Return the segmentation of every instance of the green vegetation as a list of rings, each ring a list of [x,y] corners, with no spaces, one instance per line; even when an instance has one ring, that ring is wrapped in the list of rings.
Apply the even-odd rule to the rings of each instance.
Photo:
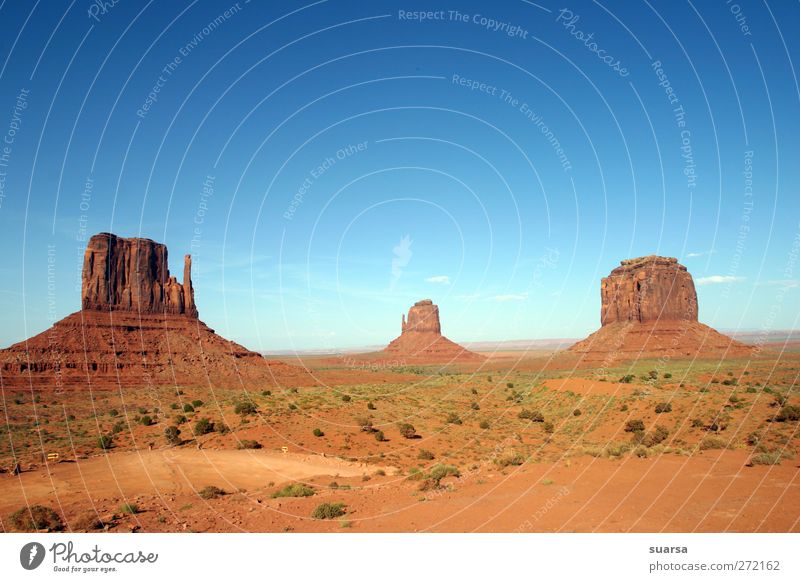
[[[16,511],[10,516],[9,521],[13,528],[19,531],[28,532],[32,532],[40,530],[57,531],[63,528],[63,524],[59,515],[52,509],[48,507],[40,505],[34,505],[29,507],[24,507]]]
[[[113,444],[113,437],[110,435],[101,435],[98,439],[98,445],[100,449],[105,450],[112,448]]]
[[[417,458],[421,460],[432,460],[435,458],[434,454],[430,451],[426,449],[420,449],[418,453]]]
[[[202,499],[207,500],[214,499],[226,495],[225,491],[213,485],[209,485],[198,491],[198,494]]]
[[[120,511],[125,514],[132,515],[138,514],[140,512],[140,508],[136,504],[132,503],[126,503],[120,506]]]
[[[672,412],[672,404],[669,402],[659,402],[655,407],[655,412],[658,414],[667,413]]]
[[[401,436],[407,439],[413,439],[417,436],[415,427],[409,423],[400,423],[398,426]]]
[[[532,422],[544,422],[544,417],[542,413],[538,411],[534,410],[523,409],[518,413],[518,418],[523,419],[529,420]]]
[[[254,403],[250,401],[240,401],[235,404],[234,409],[234,413],[244,416],[258,413],[258,406]]]
[[[194,412],[196,410],[195,409],[191,404],[187,403],[183,405],[183,412],[188,413]]]
[[[776,422],[796,421],[800,420],[800,406],[792,405],[784,405],[775,417]]]
[[[343,503],[323,503],[315,508],[311,515],[312,519],[333,519],[345,515],[346,511],[345,512],[346,505]]]
[[[181,443],[180,435],[181,431],[179,430],[177,426],[170,426],[165,429],[165,438],[168,444],[173,445],[177,445]]]
[[[215,431],[215,427],[214,423],[207,418],[199,419],[195,424],[194,429],[194,434],[197,436],[208,434]]]
[[[252,449],[262,449],[262,444],[256,440],[250,439],[243,439],[238,443],[237,448],[241,450]]]
[[[324,436],[324,432],[319,428],[315,428],[314,430],[313,428],[313,435],[316,437],[322,437]]]

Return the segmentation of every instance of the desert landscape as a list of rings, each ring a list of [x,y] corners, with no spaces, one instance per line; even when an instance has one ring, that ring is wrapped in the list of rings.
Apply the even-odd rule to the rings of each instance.
[[[396,339],[371,354],[261,355],[222,337],[201,321],[202,305],[196,305],[188,255],[181,284],[169,274],[166,245],[102,232],[90,238],[84,255],[80,309],[50,329],[0,352],[3,424],[0,428],[0,527],[2,531],[237,532],[800,532],[800,491],[798,450],[800,345],[791,334],[768,333],[735,340],[699,322],[697,294],[691,274],[674,258],[655,256],[626,259],[598,284],[602,305],[599,330],[564,350],[501,344],[472,351],[444,337],[448,318],[431,299],[410,298]]]

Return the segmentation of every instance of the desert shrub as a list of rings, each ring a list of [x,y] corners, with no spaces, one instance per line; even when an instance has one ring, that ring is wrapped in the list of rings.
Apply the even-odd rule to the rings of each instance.
[[[297,410],[297,406],[293,403],[290,403],[288,406],[289,410]]]
[[[747,464],[751,466],[758,465],[779,465],[782,459],[782,454],[779,452],[764,452],[753,455]]]
[[[272,498],[293,497],[309,497],[314,495],[316,491],[313,487],[300,483],[292,483],[270,494]]]
[[[57,531],[63,528],[63,524],[59,515],[52,509],[48,507],[40,505],[35,505],[28,507],[24,507],[16,511],[10,516],[9,520],[13,528],[20,531],[31,532],[41,530]]]
[[[433,453],[428,450],[424,449],[420,449],[417,458],[421,460],[433,460],[435,457]]]
[[[506,385],[506,386],[508,389],[512,389],[514,388],[514,384],[512,382],[508,382]]]
[[[547,434],[552,434],[554,431],[554,426],[552,422],[544,422],[543,427],[544,432]]]
[[[471,392],[473,395],[477,395],[478,393],[477,389],[473,388],[472,387]]]
[[[727,428],[729,423],[731,419],[730,415],[724,413],[720,413],[708,424],[708,430],[714,432],[719,432],[723,431]]]
[[[126,425],[123,421],[119,421],[113,425],[111,431],[112,435],[117,434],[121,432],[125,429]]]
[[[480,410],[480,404],[479,406],[478,402],[472,402],[470,406],[471,409],[474,410]]]
[[[148,413],[148,409],[145,407],[139,407],[137,410],[140,415],[143,415]]]
[[[665,426],[657,425],[651,432],[647,434],[642,443],[645,447],[651,447],[661,443],[669,437],[669,431]]]
[[[415,427],[409,423],[401,423],[398,427],[401,435],[405,438],[410,439],[414,438],[417,436]]]
[[[629,408],[627,404],[622,404],[621,408],[620,406],[620,411],[623,412],[629,411],[628,410]]]
[[[375,410],[376,408],[373,402],[371,401],[370,400],[367,404],[368,411],[369,410]]]
[[[272,394],[271,390],[263,390],[261,393],[261,395],[265,397],[269,396],[273,395]]]
[[[109,416],[114,417],[118,416],[119,415],[119,411],[116,409],[111,409],[109,412]]]
[[[230,432],[230,428],[226,424],[222,422],[217,422],[219,423],[214,423],[214,431],[222,435],[228,434]]]
[[[490,423],[486,420],[482,420],[479,425],[480,428],[485,430],[490,428]]]
[[[250,401],[240,401],[235,404],[234,408],[234,412],[243,416],[254,414],[258,413],[258,406],[254,403]]]
[[[606,446],[604,451],[607,456],[612,457],[621,457],[630,450],[630,445],[627,443],[611,443]]]
[[[575,409],[572,414],[574,415],[572,416],[579,416],[583,413],[582,412],[580,409]]]
[[[177,426],[170,426],[165,429],[165,438],[168,444],[175,445],[180,444],[181,440],[179,436],[181,432]]]
[[[728,401],[733,404],[740,402],[740,398],[734,393],[729,397]]]
[[[703,419],[696,418],[692,420],[691,426],[694,428],[701,428],[705,426],[703,421],[701,420]]]
[[[196,410],[195,409],[191,404],[187,403],[183,405],[183,412],[188,413],[194,412]]]
[[[757,432],[752,432],[747,436],[746,441],[748,445],[753,446],[758,445],[761,439],[761,435]]]
[[[150,426],[154,423],[153,418],[148,415],[144,415],[146,416],[141,417],[139,421],[143,426]]]
[[[526,419],[535,422],[544,422],[544,417],[541,412],[537,411],[527,410],[529,409],[523,409],[518,413],[518,418],[522,419]]]
[[[625,428],[625,432],[644,432],[645,428],[644,422],[640,419],[633,419],[626,422]]]
[[[185,424],[188,420],[186,416],[179,414],[180,415],[176,415],[174,420],[176,425],[178,425]]]
[[[668,379],[672,378],[672,374],[668,372],[667,372],[663,374],[663,378]]]
[[[194,434],[199,436],[214,432],[215,428],[215,424],[207,418],[199,419],[195,424],[194,429]]]
[[[104,524],[95,511],[87,511],[69,520],[69,527],[74,531],[89,531],[103,529]]]
[[[655,412],[658,414],[672,412],[672,406],[670,402],[661,402],[655,405]]]
[[[451,424],[461,425],[462,421],[458,415],[458,414],[452,412],[448,414],[446,419],[446,423]]]
[[[373,428],[374,423],[372,419],[368,417],[356,417],[355,422],[359,427],[362,432],[374,432],[374,426]]]
[[[243,439],[238,443],[237,448],[243,450],[247,449],[249,450],[258,449],[262,449],[262,444],[256,440],[250,439]]]
[[[100,449],[105,450],[112,448],[113,444],[113,439],[112,435],[109,434],[105,435],[101,435],[98,439],[98,445]]]
[[[134,515],[140,513],[140,509],[137,504],[131,503],[126,503],[120,506],[120,511],[125,514]]]
[[[374,438],[379,442],[384,442],[386,439],[384,432],[380,430],[377,430],[374,434]]]
[[[734,385],[732,386],[738,385],[738,380],[734,378],[728,378],[730,379],[726,379],[721,382],[723,385],[730,386]]]
[[[699,446],[700,450],[713,450],[724,449],[727,445],[727,441],[723,438],[712,436],[708,436],[700,441]]]
[[[226,494],[224,490],[212,485],[208,485],[210,486],[206,486],[199,491],[198,490],[198,495],[203,499],[208,500],[217,498]]]
[[[800,420],[800,406],[792,405],[784,405],[779,412],[775,417],[775,420],[779,422],[794,421]]]
[[[346,505],[343,503],[323,503],[316,507],[310,516],[315,519],[334,519],[343,515],[347,512],[345,511]]]
[[[352,400],[351,396],[347,395],[343,395],[341,399],[342,399],[343,402],[349,402]]]
[[[375,475],[378,476],[385,476],[386,474],[385,470],[381,469],[379,469],[375,471]]]
[[[316,437],[322,437],[324,436],[324,432],[319,428],[315,428],[313,431],[313,435]]]
[[[655,370],[651,370],[650,372],[649,370],[648,377],[650,379],[657,379],[658,377],[658,372]]]
[[[448,476],[460,477],[460,472],[457,467],[452,465],[438,464],[431,468],[429,474],[429,478],[433,480],[436,483],[437,487],[442,479]]]
[[[178,410],[179,408],[179,404],[174,402],[170,404],[170,409],[173,410]]]
[[[631,374],[627,374],[629,375],[625,375],[619,379],[620,384],[621,383],[632,383],[635,378],[635,376]]]
[[[203,406],[204,402],[202,400],[196,399],[191,402],[191,403],[195,408],[199,408],[199,407]]]
[[[788,401],[788,399],[785,395],[778,393],[774,393],[774,398],[777,405],[782,406],[786,405]]]
[[[521,453],[511,450],[509,450],[495,458],[494,461],[499,467],[516,466],[522,465],[525,461],[525,456]]]

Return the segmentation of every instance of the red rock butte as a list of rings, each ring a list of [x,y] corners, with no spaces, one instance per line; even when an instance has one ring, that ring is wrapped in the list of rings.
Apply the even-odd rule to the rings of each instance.
[[[284,363],[268,361],[260,355],[221,337],[199,319],[191,278],[191,256],[185,255],[183,284],[169,274],[167,246],[145,238],[124,238],[102,232],[90,238],[85,252],[82,276],[82,309],[55,323],[49,330],[0,351],[0,378],[4,387],[30,387],[47,389],[185,384],[207,384],[222,381],[227,385],[236,380],[276,385],[305,375],[302,369]]]
[[[462,361],[478,361],[486,359],[482,356],[470,351],[445,337],[441,333],[441,326],[439,316],[439,308],[429,298],[417,302],[409,309],[408,316],[402,315],[401,335],[392,341],[380,354],[410,363],[442,363]]]
[[[570,351],[579,353],[589,360],[603,359],[608,363],[624,359],[660,357],[701,357],[711,355],[741,356],[750,351],[748,347],[698,322],[698,302],[692,275],[674,258],[652,255],[624,261],[601,281],[601,329],[570,347]]]

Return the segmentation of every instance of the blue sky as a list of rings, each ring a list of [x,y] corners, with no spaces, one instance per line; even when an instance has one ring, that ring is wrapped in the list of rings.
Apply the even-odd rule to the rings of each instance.
[[[78,309],[83,236],[104,231],[155,239],[170,246],[172,271],[180,276],[183,253],[192,252],[200,317],[223,335],[260,350],[383,344],[399,334],[400,316],[415,300],[429,297],[440,305],[444,333],[457,341],[584,336],[599,326],[599,279],[626,258],[655,253],[680,258],[697,280],[701,321],[723,329],[795,329],[800,306],[798,282],[800,93],[792,63],[799,63],[797,4],[649,2],[349,2],[126,2],[76,2],[4,2],[0,8],[0,132],[11,141],[0,166],[1,346],[19,341]]]

